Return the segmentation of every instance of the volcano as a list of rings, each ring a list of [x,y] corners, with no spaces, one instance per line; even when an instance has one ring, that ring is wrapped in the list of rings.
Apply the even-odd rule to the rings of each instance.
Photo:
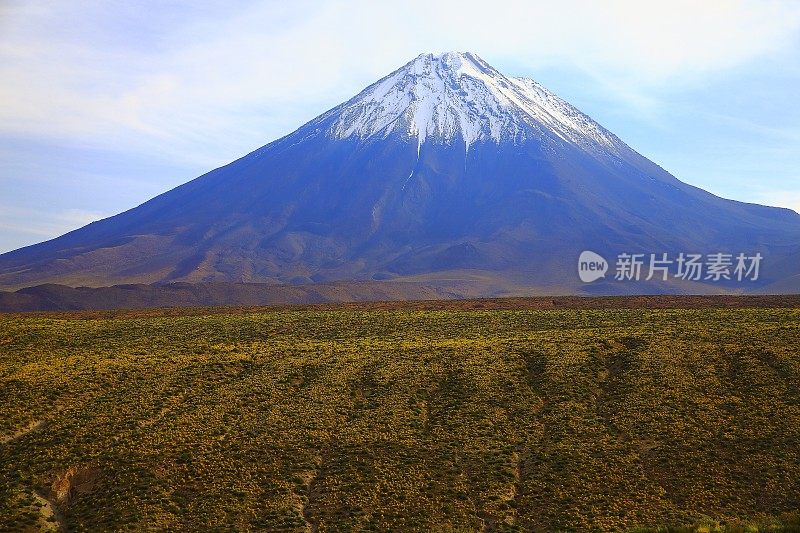
[[[702,292],[710,290],[795,291],[800,285],[800,215],[792,211],[723,199],[680,181],[626,145],[619,138],[532,79],[506,77],[473,53],[423,54],[287,136],[125,212],[42,243],[0,255],[0,287],[12,289],[46,283],[94,287],[127,283],[214,282],[315,283],[388,280],[464,280],[484,285],[486,295],[520,292]],[[622,253],[761,253],[761,277],[747,285],[671,279],[624,283],[607,277],[587,285],[578,279],[577,260],[583,250],[590,250],[610,260]]]

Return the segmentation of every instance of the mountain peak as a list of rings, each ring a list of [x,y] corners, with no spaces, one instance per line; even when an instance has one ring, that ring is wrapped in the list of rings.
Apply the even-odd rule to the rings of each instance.
[[[727,285],[738,290],[796,287],[800,274],[800,216],[781,210],[724,200],[682,182],[625,145],[605,129],[533,80],[506,76],[474,54],[453,52],[420,56],[299,129],[239,159],[119,215],[96,222],[48,242],[0,255],[0,288],[20,288],[49,282],[99,287],[112,284],[221,281],[283,283],[396,279],[414,285],[423,280],[440,280],[443,296],[459,290],[488,296],[529,290],[554,292],[621,293],[636,291],[690,290],[704,280],[654,280],[643,285],[607,280],[584,286],[576,274],[576,260],[588,249],[611,261],[622,253],[653,257],[660,253],[762,253],[764,278],[757,286]],[[721,286],[698,285],[704,292],[726,290]]]
[[[446,144],[461,141],[467,151],[474,142],[510,142],[517,144],[530,140],[542,142],[566,142],[588,150],[618,153],[623,144],[613,134],[533,80],[522,78],[507,77],[475,54],[467,52],[447,52],[439,54],[423,53],[399,69],[368,87],[357,96],[322,117],[335,119],[328,132],[335,138],[384,138],[393,134],[416,139],[420,147],[427,141]]]
[[[488,65],[480,57],[475,54],[468,52],[463,52],[452,51],[435,54],[433,53],[423,53],[418,56],[407,65],[429,65],[433,63],[439,63],[449,68],[460,68],[464,65]]]

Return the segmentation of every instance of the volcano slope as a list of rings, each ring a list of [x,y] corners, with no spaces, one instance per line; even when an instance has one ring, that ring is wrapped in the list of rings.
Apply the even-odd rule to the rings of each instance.
[[[456,280],[480,280],[484,296],[521,294],[524,287],[541,294],[572,294],[585,290],[598,294],[740,291],[793,292],[800,290],[800,215],[792,211],[723,199],[678,180],[580,111],[532,80],[506,76],[472,53],[447,53],[439,55],[423,54],[287,136],[125,212],[49,241],[0,255],[0,289],[11,290],[48,283],[77,287],[182,282],[312,283],[395,279],[432,282],[436,286]],[[587,287],[578,282],[576,267],[581,251],[594,250],[612,263],[618,254],[680,254],[762,254],[763,263],[757,283],[705,283],[706,277],[687,288],[674,279],[676,264],[668,282],[615,283],[600,281]]]

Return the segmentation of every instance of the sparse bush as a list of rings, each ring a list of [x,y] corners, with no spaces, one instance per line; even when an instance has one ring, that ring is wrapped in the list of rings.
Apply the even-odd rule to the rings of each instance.
[[[97,465],[98,479],[62,508],[72,529],[271,530],[301,531],[313,525],[316,529],[477,531],[492,523],[496,531],[571,530],[689,532],[799,531],[800,415],[800,311],[789,309],[729,310],[395,311],[300,311],[198,316],[121,315],[87,320],[76,317],[0,316],[4,342],[0,346],[0,429],[8,433],[41,420],[45,423],[0,447],[0,528],[18,529],[41,516],[30,490],[50,486],[58,472],[88,464]]]

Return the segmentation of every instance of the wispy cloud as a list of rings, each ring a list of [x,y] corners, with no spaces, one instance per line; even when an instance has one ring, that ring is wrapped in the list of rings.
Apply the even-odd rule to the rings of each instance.
[[[558,3],[500,0],[489,7],[482,2],[411,0],[400,5],[353,0],[326,2],[195,3],[184,11],[159,2],[134,8],[108,2],[6,4],[0,15],[0,133],[61,138],[212,162],[241,153],[242,145],[254,148],[347,97],[371,80],[423,51],[470,49],[496,61],[513,61],[529,68],[551,64],[567,64],[590,73],[602,84],[643,109],[653,104],[647,89],[680,82],[745,62],[784,46],[800,27],[800,3],[753,0],[643,2],[628,0],[600,2],[565,0]]]
[[[800,190],[775,190],[763,190],[756,193],[753,201],[767,205],[778,207],[783,207],[791,209],[800,214]]]
[[[54,212],[46,209],[34,209],[22,208],[6,205],[0,205],[0,253],[17,248],[31,242],[37,242],[53,238],[75,229],[82,227],[94,221],[107,217],[106,213],[97,212],[78,209],[68,209]]]

